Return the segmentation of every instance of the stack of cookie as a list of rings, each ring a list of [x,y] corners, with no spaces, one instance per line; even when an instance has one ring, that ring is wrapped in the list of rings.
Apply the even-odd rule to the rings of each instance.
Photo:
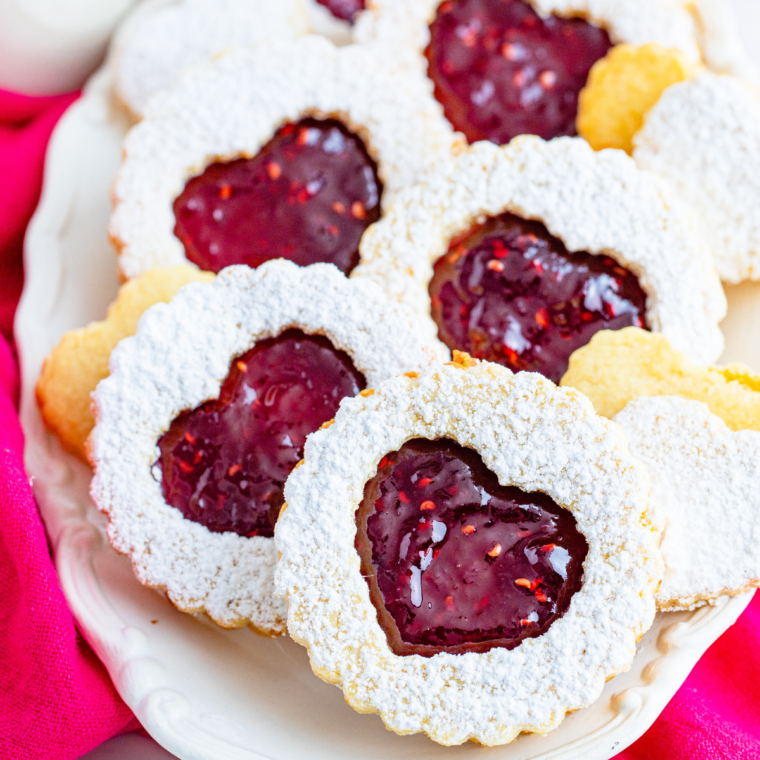
[[[146,11],[118,42],[113,57],[115,92],[134,118],[113,189],[111,232],[124,285],[105,321],[68,335],[46,361],[37,389],[42,418],[69,451],[93,464],[92,499],[107,516],[111,546],[130,557],[136,577],[188,613],[205,612],[217,625],[292,637],[308,648],[314,673],[340,688],[359,712],[376,712],[398,734],[423,732],[441,744],[505,744],[522,732],[545,733],[600,696],[605,681],[630,668],[637,644],[658,611],[691,609],[760,584],[760,379],[743,366],[711,367],[723,351],[724,281],[760,277],[756,259],[760,95],[747,83],[706,70],[691,14],[679,0],[409,0],[224,0],[181,0]]]

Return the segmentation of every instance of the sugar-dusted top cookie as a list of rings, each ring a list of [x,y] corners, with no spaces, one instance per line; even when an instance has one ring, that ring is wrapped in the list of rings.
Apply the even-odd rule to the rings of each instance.
[[[613,419],[624,428],[631,453],[647,465],[651,480],[651,500],[665,524],[661,547],[665,568],[662,584],[656,594],[658,609],[683,610],[714,602],[721,596],[738,594],[760,585],[760,431],[733,432],[702,403],[675,397],[637,398]]]
[[[360,246],[361,263],[351,276],[372,278],[394,299],[407,303],[428,318],[428,326],[449,346],[518,370],[539,371],[559,383],[571,353],[599,330],[637,326],[663,333],[678,348],[700,364],[716,360],[722,350],[724,340],[717,324],[726,312],[726,302],[707,247],[690,217],[654,175],[638,169],[632,159],[619,151],[594,152],[581,138],[561,138],[547,142],[534,137],[520,137],[504,148],[483,142],[469,147],[423,184],[402,193],[384,218],[366,231]]]
[[[670,86],[647,114],[642,128],[634,137],[634,158],[640,166],[665,176],[693,208],[702,226],[702,235],[712,250],[719,275],[725,281],[734,283],[747,279],[760,280],[760,92],[751,85],[735,77],[704,72],[697,79]]]
[[[124,158],[115,180],[110,234],[119,251],[120,272],[128,279],[151,267],[191,261],[206,270],[217,271],[231,264],[255,265],[282,256],[302,265],[318,262],[333,263],[346,273],[356,264],[358,243],[366,227],[378,218],[398,191],[422,178],[434,165],[447,161],[458,140],[435,104],[421,103],[405,76],[388,73],[372,54],[356,46],[337,48],[323,38],[307,37],[295,42],[277,44],[258,51],[238,51],[224,55],[208,66],[188,73],[175,88],[154,100],[143,121],[132,129],[124,142]]]
[[[248,625],[271,635],[284,633],[285,603],[272,597],[272,573],[277,557],[271,533],[282,504],[282,485],[302,455],[305,438],[333,416],[342,400],[399,373],[418,369],[447,355],[444,346],[423,338],[412,315],[400,305],[389,303],[373,284],[349,281],[329,264],[300,268],[288,262],[274,260],[253,271],[245,266],[226,269],[210,284],[195,283],[184,288],[170,303],[153,306],[141,319],[136,336],[122,341],[111,355],[111,375],[100,383],[93,397],[96,422],[90,441],[90,458],[95,470],[91,491],[95,503],[108,517],[108,537],[115,549],[128,555],[140,582],[164,590],[178,609],[192,613],[203,611],[226,628]]]
[[[183,71],[194,66],[205,64],[224,51],[237,48],[252,48],[275,41],[294,39],[307,33],[309,24],[305,7],[300,0],[179,0],[156,9],[139,20],[119,43],[114,58],[115,86],[118,95],[137,118],[142,116],[152,95],[172,87]]]
[[[343,404],[333,424],[308,438],[304,460],[285,484],[286,507],[277,524],[275,539],[281,558],[276,571],[276,591],[287,598],[289,635],[308,648],[313,672],[342,688],[347,702],[359,712],[378,712],[389,729],[402,734],[422,732],[441,744],[452,745],[471,740],[490,746],[511,742],[521,731],[547,733],[561,722],[566,712],[594,702],[607,679],[629,668],[638,638],[651,626],[661,567],[657,531],[648,520],[648,478],[645,468],[630,455],[620,428],[597,416],[581,393],[560,389],[534,373],[513,374],[505,368],[455,355],[455,363],[401,376]]]
[[[451,124],[472,142],[486,139],[503,145],[519,134],[535,134],[547,139],[563,135],[574,135],[578,94],[585,84],[591,66],[618,43],[643,44],[653,42],[681,49],[690,60],[699,61],[692,18],[680,0],[639,0],[633,3],[616,0],[459,0],[445,3],[438,0],[375,0],[356,22],[356,39],[380,49],[384,55],[427,82],[427,91],[433,90]]]

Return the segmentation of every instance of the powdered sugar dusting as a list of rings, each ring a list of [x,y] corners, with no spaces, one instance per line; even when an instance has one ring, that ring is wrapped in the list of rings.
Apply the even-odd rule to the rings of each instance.
[[[181,0],[160,8],[144,18],[122,43],[114,62],[117,94],[135,115],[142,116],[152,95],[173,86],[182,72],[190,67],[206,63],[223,51],[238,48],[252,48],[275,41],[295,39],[307,33],[309,24],[307,13],[300,0]]]
[[[732,432],[720,418],[710,413],[706,404],[676,397],[638,398],[631,402],[614,418],[626,432],[631,453],[647,465],[651,479],[651,499],[666,522],[661,545],[665,568],[663,580],[656,597],[658,609],[692,609],[727,594],[734,595],[760,584],[760,433],[753,431]]]
[[[260,339],[274,336],[291,326],[327,336],[336,348],[346,351],[371,387],[394,375],[420,368],[449,354],[440,343],[423,340],[410,312],[386,301],[376,285],[348,281],[334,266],[321,263],[304,269],[286,261],[272,261],[254,270],[241,266],[224,269],[212,284],[189,284],[168,304],[155,305],[141,318],[136,336],[122,341],[111,355],[111,376],[99,384],[93,398],[96,423],[91,439],[91,460],[96,471],[90,490],[97,506],[109,516],[108,537],[115,549],[130,556],[137,577],[146,585],[166,590],[173,603],[186,612],[206,611],[221,626],[251,625],[272,635],[284,633],[285,603],[273,597],[272,576],[276,558],[273,539],[261,537],[244,538],[233,533],[213,533],[166,503],[161,492],[157,441],[178,414],[218,395],[232,358],[248,350]]]
[[[724,345],[718,323],[726,313],[726,301],[709,252],[687,212],[654,175],[638,170],[632,159],[617,149],[595,152],[581,138],[560,138],[547,142],[535,137],[519,137],[503,148],[485,142],[472,145],[426,183],[402,193],[385,217],[366,231],[360,246],[361,264],[351,273],[354,278],[368,277],[379,283],[390,297],[406,303],[427,317],[428,329],[434,333],[438,330],[430,315],[429,285],[435,261],[447,251],[451,239],[468,231],[482,217],[511,212],[528,219],[538,219],[571,250],[608,255],[635,274],[647,296],[647,322],[650,329],[665,334],[674,346],[702,365],[717,360]]]
[[[255,156],[281,125],[309,116],[336,117],[363,140],[377,167],[384,189],[381,203],[385,209],[396,192],[422,178],[433,166],[446,160],[459,142],[436,103],[420,103],[417,91],[405,76],[386,73],[371,53],[356,46],[338,48],[319,37],[306,37],[295,42],[278,44],[256,51],[236,51],[184,76],[174,89],[153,99],[144,120],[131,130],[124,143],[124,158],[114,185],[110,233],[120,252],[120,272],[129,279],[152,267],[177,264],[186,261],[182,244],[174,235],[173,201],[180,195],[188,179],[199,174],[211,163]]]
[[[636,641],[653,622],[654,594],[661,572],[657,532],[646,519],[648,480],[645,469],[629,455],[619,427],[595,415],[589,401],[576,391],[560,389],[536,374],[515,374],[497,365],[481,363],[467,370],[461,365],[433,366],[417,378],[399,377],[382,384],[371,397],[345,400],[332,426],[310,437],[306,444],[304,464],[293,472],[285,487],[287,508],[276,525],[275,542],[282,555],[276,571],[276,592],[288,598],[288,633],[308,648],[313,670],[322,678],[341,687],[348,703],[361,712],[378,712],[389,728],[399,733],[423,732],[439,743],[450,745],[473,739],[487,746],[509,742],[521,731],[544,733],[560,724],[566,712],[594,702],[608,678],[631,667]],[[354,517],[367,480],[374,474],[381,458],[415,437],[450,438],[477,451],[502,484],[545,493],[572,513],[589,546],[582,589],[573,597],[568,612],[540,637],[523,641],[517,648],[459,655],[440,653],[430,658],[393,655],[377,619],[354,545],[356,530]]]
[[[667,177],[679,192],[693,207],[702,224],[703,235],[712,249],[720,279],[734,283],[747,279],[760,280],[760,93],[751,85],[735,77],[704,73],[695,80],[678,84],[668,88],[646,117],[643,128],[634,136],[634,158],[640,166]]]

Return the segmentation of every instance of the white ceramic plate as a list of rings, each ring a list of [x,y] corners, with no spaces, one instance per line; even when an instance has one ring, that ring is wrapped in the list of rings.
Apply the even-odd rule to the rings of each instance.
[[[247,630],[223,631],[202,617],[190,617],[175,610],[162,595],[140,586],[132,574],[129,561],[115,553],[104,539],[104,521],[88,497],[90,470],[64,452],[42,425],[34,400],[34,387],[43,360],[64,332],[103,316],[117,289],[115,257],[106,236],[109,209],[108,190],[120,156],[120,143],[128,124],[123,114],[110,100],[107,70],[92,79],[83,98],[68,111],[56,130],[48,153],[42,201],[28,232],[26,244],[26,285],[16,321],[16,334],[22,361],[22,421],[27,439],[26,462],[53,546],[63,589],[84,634],[106,666],[120,694],[155,740],[183,760],[332,760],[358,758],[364,760],[490,758],[501,760],[609,758],[630,744],[651,725],[706,649],[734,622],[752,598],[749,594],[691,613],[659,614],[652,629],[642,639],[631,671],[610,681],[596,704],[570,716],[548,737],[525,735],[505,747],[482,749],[471,744],[444,749],[421,736],[399,737],[387,731],[377,716],[361,716],[345,705],[340,691],[314,677],[305,650],[288,639],[265,640]],[[729,290],[730,313],[723,325],[728,342],[724,362],[742,360],[760,371],[760,285],[745,284]]]

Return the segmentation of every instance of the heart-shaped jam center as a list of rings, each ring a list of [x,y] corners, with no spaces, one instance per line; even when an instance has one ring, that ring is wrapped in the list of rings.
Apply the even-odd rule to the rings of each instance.
[[[365,485],[364,497],[356,514],[356,546],[372,600],[392,651],[398,655],[483,652],[495,647],[514,648],[525,639],[539,636],[567,611],[572,596],[581,588],[587,545],[572,514],[544,495],[501,485],[476,453],[448,440],[427,441],[416,438],[382,459],[376,475]]]
[[[179,509],[187,518],[203,525],[213,532],[231,531],[246,536],[271,536],[283,501],[283,486],[289,474],[302,457],[305,438],[334,416],[343,397],[357,395],[365,386],[365,381],[345,352],[336,350],[325,337],[308,335],[291,328],[275,338],[260,341],[249,351],[233,360],[230,371],[221,388],[219,397],[177,417],[158,442],[163,494],[167,503]]]
[[[304,267],[319,262],[333,263],[347,275],[358,263],[358,245],[364,230],[379,218],[382,187],[377,174],[377,167],[361,140],[338,121],[308,118],[282,127],[254,158],[212,164],[200,175],[190,180],[174,203],[175,234],[185,247],[187,258],[204,270],[217,272],[230,265],[241,264],[256,267],[271,259],[284,258]]]
[[[550,234],[543,224],[507,213],[489,219],[452,243],[447,253],[436,262],[429,289],[432,315],[439,328],[439,337],[449,348],[465,351],[477,358],[502,364],[515,371],[535,371],[558,383],[567,369],[569,358],[573,351],[589,342],[594,333],[604,329],[621,329],[628,326],[645,327],[646,297],[635,275],[609,257],[582,252],[569,253],[561,241]]]
[[[525,0],[446,0],[439,5],[436,16],[430,27],[431,40],[426,52],[436,97],[442,105],[447,119],[472,142],[489,140],[497,144],[506,144],[518,134],[532,134],[548,139],[563,135],[575,135],[579,93],[586,83],[590,69],[612,46],[607,32],[579,18],[540,17]]]
[[[353,24],[359,12],[365,9],[365,0],[316,0],[319,4],[325,7],[337,18]]]

